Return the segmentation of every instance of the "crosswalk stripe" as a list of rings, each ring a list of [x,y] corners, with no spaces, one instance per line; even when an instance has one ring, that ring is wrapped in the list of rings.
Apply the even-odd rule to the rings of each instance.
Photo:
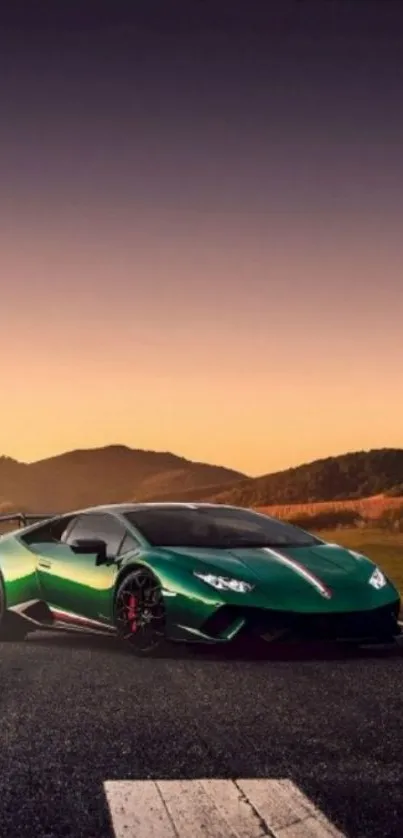
[[[202,779],[198,780],[143,780],[105,781],[104,787],[115,838],[346,838],[301,791],[292,781],[285,779],[241,779],[235,780]]]

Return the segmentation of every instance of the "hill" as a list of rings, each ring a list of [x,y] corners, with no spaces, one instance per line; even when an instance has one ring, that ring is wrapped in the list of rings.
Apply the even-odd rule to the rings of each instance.
[[[366,450],[323,459],[279,472],[239,481],[235,487],[227,487],[218,492],[212,491],[208,500],[237,505],[259,507],[287,504],[315,503],[320,502],[362,498],[386,493],[403,494],[403,449],[384,449]]]
[[[150,500],[173,493],[180,496],[189,492],[202,491],[204,486],[208,486],[210,492],[222,490],[228,483],[232,486],[245,477],[242,473],[222,467],[191,461],[168,452],[159,452],[131,449],[125,446],[114,445],[103,448],[73,451],[29,464],[19,462],[7,457],[0,457],[0,508],[5,512],[20,509],[26,511],[60,511],[104,503],[116,503],[134,500]]]
[[[103,448],[71,451],[51,458],[28,464],[0,456],[0,510],[61,511],[101,503],[115,503],[134,500],[143,501],[194,501],[201,500],[255,507],[267,507],[298,504],[313,504],[333,501],[354,500],[381,495],[403,495],[403,449],[381,449],[351,453],[319,460],[256,478],[250,478],[234,470],[192,461],[168,452],[145,451],[116,445]]]

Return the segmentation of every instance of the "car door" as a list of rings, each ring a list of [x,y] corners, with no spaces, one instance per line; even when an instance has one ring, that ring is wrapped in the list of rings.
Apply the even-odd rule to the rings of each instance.
[[[101,622],[109,620],[111,615],[111,593],[117,576],[118,568],[115,560],[126,534],[126,528],[117,518],[107,513],[84,513],[77,516],[69,525],[59,544],[37,545],[39,552],[37,566],[44,598],[59,620],[73,622],[78,616]],[[101,539],[106,542],[107,563],[97,564],[96,553],[86,554],[74,552],[72,546],[77,539]]]

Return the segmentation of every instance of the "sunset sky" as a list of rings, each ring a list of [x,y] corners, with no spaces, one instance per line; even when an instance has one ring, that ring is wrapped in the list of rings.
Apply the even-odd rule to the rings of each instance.
[[[1,382],[0,452],[27,462],[70,449],[115,443],[174,452],[190,458],[222,464],[255,475],[350,450],[403,445],[403,19],[399,2],[278,3],[230,2],[137,3],[95,4],[85,17],[51,3],[46,28],[38,16],[20,23],[11,9],[0,17],[0,362]]]

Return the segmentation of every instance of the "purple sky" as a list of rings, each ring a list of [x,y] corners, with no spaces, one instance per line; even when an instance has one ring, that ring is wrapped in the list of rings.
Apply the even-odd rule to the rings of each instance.
[[[401,388],[403,353],[403,13],[399,3],[320,2],[270,3],[219,2],[137,3],[80,4],[50,3],[46,17],[17,18],[16,5],[0,16],[0,230],[2,387],[12,394],[1,411],[0,451],[27,461],[70,448],[121,442],[138,447],[173,450],[191,458],[220,462],[256,475],[324,455],[368,447],[403,445]]]

